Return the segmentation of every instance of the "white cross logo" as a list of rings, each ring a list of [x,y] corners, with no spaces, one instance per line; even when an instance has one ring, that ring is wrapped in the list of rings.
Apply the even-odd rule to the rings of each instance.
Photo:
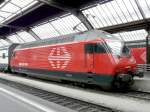
[[[52,48],[48,57],[48,59],[51,65],[51,67],[56,69],[57,68],[62,69],[66,68],[71,59],[71,55],[70,54],[65,47],[59,47],[55,48]]]

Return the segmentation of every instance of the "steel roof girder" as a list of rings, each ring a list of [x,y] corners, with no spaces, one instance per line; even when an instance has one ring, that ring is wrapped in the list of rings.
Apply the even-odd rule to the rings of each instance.
[[[91,30],[95,28],[92,26],[92,25],[84,15],[82,12],[83,11],[78,10],[74,10],[72,13],[85,25],[88,30]]]
[[[13,43],[10,39],[7,38],[5,39],[4,40],[11,44]]]
[[[37,40],[41,40],[41,39],[31,28],[27,28],[25,31],[27,32]]]
[[[110,26],[105,27],[101,28],[97,28],[100,30],[103,30],[108,32],[111,33],[116,33],[126,31],[130,31],[143,29],[147,29],[147,24],[149,23],[150,25],[150,18],[146,19],[147,21],[146,23],[145,20],[139,20],[131,22],[121,24]]]
[[[92,25],[84,15],[85,14],[81,13],[83,12],[75,8],[60,4],[61,3],[55,2],[52,0],[37,0],[39,1],[54,7],[57,8],[58,8],[65,11],[69,12],[76,16],[85,26],[88,30],[91,30],[95,28],[92,26]]]

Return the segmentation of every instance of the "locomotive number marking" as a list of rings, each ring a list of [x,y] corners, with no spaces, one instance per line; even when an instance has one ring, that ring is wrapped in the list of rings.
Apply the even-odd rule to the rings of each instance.
[[[18,63],[19,66],[28,66],[28,63]]]

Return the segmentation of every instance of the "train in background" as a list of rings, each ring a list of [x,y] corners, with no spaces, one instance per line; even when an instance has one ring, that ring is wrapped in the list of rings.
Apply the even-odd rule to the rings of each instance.
[[[144,39],[143,41],[141,40],[133,42],[127,42],[126,44],[130,49],[136,61],[137,65],[137,70],[143,72],[149,72],[150,71],[150,67],[148,63],[147,65],[146,58],[146,43]]]
[[[102,87],[113,87],[120,88],[129,86],[133,84],[133,77],[138,76],[143,76],[143,73],[136,72],[136,62],[130,50],[123,42],[114,36],[106,32],[97,30],[90,31],[79,33],[53,38],[23,44],[19,45],[17,44],[13,44],[7,48],[8,56],[8,63],[4,70],[11,72],[17,73],[21,73],[33,76],[40,78],[53,79],[64,81],[66,80],[75,82],[98,85]],[[5,56],[1,57],[4,58]]]
[[[4,71],[7,70],[8,62],[8,47],[3,47],[5,48],[0,48],[0,71]]]
[[[130,48],[133,55],[138,65],[139,64],[146,64],[146,48],[144,47],[140,48]]]
[[[6,72],[11,71],[10,68],[10,61],[13,50],[17,45],[20,45],[18,44],[11,44],[13,45],[2,47],[0,49],[0,71],[2,71]]]
[[[127,42],[126,44],[130,49],[132,53],[132,54],[136,60],[137,64],[144,64],[142,65],[146,64],[146,49],[145,45],[146,45],[145,41],[138,41],[136,42]]]

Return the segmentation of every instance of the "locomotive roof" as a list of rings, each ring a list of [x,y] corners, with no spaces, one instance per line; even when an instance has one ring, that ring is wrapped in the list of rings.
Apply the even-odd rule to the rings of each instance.
[[[112,35],[104,31],[98,30],[92,30],[90,31],[79,33],[75,33],[67,35],[56,37],[51,38],[37,41],[33,42],[26,43],[22,44],[17,47],[16,48],[16,49],[20,49],[34,47],[46,45],[48,45],[60,43],[70,42],[77,41],[85,40],[89,39],[87,40],[91,39],[92,40],[98,38],[96,37],[113,39],[117,40],[115,39],[119,40],[119,39]]]

